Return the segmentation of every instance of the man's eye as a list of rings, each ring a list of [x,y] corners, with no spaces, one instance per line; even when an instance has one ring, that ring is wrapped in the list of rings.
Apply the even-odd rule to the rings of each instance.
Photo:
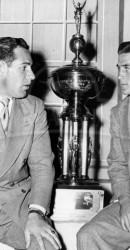
[[[26,66],[23,66],[23,70],[26,70]]]
[[[120,71],[121,70],[125,71],[129,71],[130,69],[130,65],[121,66],[117,65],[117,69]]]
[[[120,70],[120,66],[117,64],[116,66],[118,70]]]
[[[130,66],[125,66],[125,68],[124,66],[125,70],[130,70]]]

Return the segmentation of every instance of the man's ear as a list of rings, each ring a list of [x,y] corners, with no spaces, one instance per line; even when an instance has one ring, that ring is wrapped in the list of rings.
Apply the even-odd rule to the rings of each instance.
[[[0,61],[0,78],[4,78],[6,76],[7,70],[7,65],[5,61],[1,60]]]

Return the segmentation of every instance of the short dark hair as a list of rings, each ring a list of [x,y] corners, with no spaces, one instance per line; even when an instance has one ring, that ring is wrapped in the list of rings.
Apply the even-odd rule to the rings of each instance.
[[[15,59],[15,55],[14,50],[16,47],[20,47],[24,48],[28,50],[29,48],[29,47],[25,40],[22,38],[5,37],[1,37],[0,40],[0,60],[2,60],[6,62],[8,64],[9,64]]]
[[[130,41],[125,41],[127,42],[122,42],[119,46],[118,50],[118,54],[129,53],[130,53]]]

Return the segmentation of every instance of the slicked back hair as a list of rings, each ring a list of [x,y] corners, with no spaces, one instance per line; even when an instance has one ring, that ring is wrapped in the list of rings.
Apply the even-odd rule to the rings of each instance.
[[[130,53],[130,41],[125,41],[127,42],[122,42],[119,46],[118,50],[118,54],[129,53]]]
[[[28,50],[29,48],[28,44],[26,42],[23,38],[19,38],[5,37],[1,37],[0,40],[0,60],[2,60],[6,62],[8,64],[9,64],[15,59],[15,55],[14,50],[15,48],[20,47],[24,48]]]

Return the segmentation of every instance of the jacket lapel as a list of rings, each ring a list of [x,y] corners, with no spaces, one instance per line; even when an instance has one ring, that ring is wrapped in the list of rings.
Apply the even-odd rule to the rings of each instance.
[[[33,125],[34,121],[36,117],[36,114],[30,112],[22,99],[20,100],[16,99],[13,104],[11,113],[7,136],[6,140],[6,144],[5,151],[0,164],[0,178],[2,178],[5,173],[11,168],[13,164],[16,160],[18,156],[22,150],[29,134],[29,132],[31,129]]]

